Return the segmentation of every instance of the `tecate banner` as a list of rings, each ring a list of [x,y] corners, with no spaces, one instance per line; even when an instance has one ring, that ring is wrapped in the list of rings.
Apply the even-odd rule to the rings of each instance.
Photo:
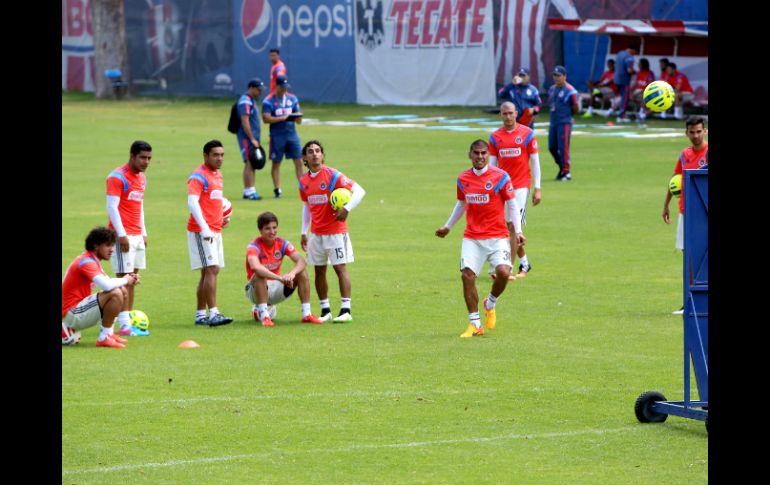
[[[495,74],[494,69],[492,0],[355,0],[357,25],[356,38],[356,74],[357,102],[364,104],[438,105],[495,105]]]

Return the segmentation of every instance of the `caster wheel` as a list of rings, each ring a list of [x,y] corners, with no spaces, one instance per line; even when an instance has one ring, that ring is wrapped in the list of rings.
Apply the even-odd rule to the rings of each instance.
[[[668,415],[663,413],[656,412],[652,410],[652,406],[655,402],[662,401],[667,401],[664,395],[656,391],[648,391],[638,397],[635,403],[635,413],[638,420],[643,423],[652,423],[663,422],[667,419]]]

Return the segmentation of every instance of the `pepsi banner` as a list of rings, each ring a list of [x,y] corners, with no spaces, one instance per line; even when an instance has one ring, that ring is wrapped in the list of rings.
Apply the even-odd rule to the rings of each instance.
[[[356,15],[358,26],[356,44],[356,63],[357,101],[363,104],[434,105],[495,105],[495,80],[492,0],[356,0]]]

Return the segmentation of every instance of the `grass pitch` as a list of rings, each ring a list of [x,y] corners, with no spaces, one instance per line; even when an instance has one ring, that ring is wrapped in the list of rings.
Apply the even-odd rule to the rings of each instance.
[[[642,392],[656,388],[672,400],[682,399],[682,318],[670,314],[682,302],[681,255],[673,249],[675,225],[665,226],[660,215],[667,183],[679,151],[688,144],[682,122],[652,122],[650,128],[678,128],[681,137],[629,138],[606,136],[600,124],[572,137],[573,182],[555,183],[556,167],[547,151],[547,135],[540,135],[543,203],[528,208],[527,247],[533,270],[528,278],[510,283],[498,304],[498,328],[481,338],[458,339],[467,322],[458,267],[464,220],[443,241],[432,234],[453,210],[456,174],[470,166],[468,144],[490,132],[476,123],[467,132],[436,129],[443,121],[427,121],[427,128],[375,128],[353,123],[373,114],[408,114],[456,119],[498,119],[475,108],[373,107],[303,104],[306,116],[323,122],[348,121],[345,126],[309,122],[298,128],[303,142],[315,137],[325,143],[327,163],[359,182],[368,194],[348,219],[357,261],[351,265],[353,324],[300,325],[297,297],[280,305],[275,328],[261,328],[250,317],[250,304],[243,295],[246,244],[257,235],[256,215],[269,209],[279,216],[279,234],[299,245],[300,207],[291,161],[282,170],[284,198],[273,200],[269,169],[257,173],[257,190],[267,198],[258,202],[241,200],[241,162],[235,139],[226,129],[230,101],[205,99],[144,99],[97,103],[87,95],[62,95],[62,271],[81,250],[87,231],[107,222],[104,181],[108,171],[127,160],[131,141],[144,138],[154,146],[144,207],[149,234],[148,263],[134,306],[150,315],[151,337],[131,339],[126,350],[95,349],[96,328],[85,330],[80,345],[62,349],[62,483],[465,483],[570,484],[673,482],[708,483],[708,436],[702,422],[671,416],[665,424],[638,424],[633,403]],[[224,194],[234,202],[233,221],[224,234],[226,264],[218,280],[218,307],[236,322],[216,329],[194,326],[196,272],[190,271],[186,246],[186,178],[202,161],[202,144],[214,137],[225,142]],[[336,279],[330,269],[330,298],[335,314],[340,306]],[[176,348],[186,338],[202,344],[197,350]],[[490,291],[486,278],[479,279],[481,297]],[[312,311],[320,311],[313,289]]]

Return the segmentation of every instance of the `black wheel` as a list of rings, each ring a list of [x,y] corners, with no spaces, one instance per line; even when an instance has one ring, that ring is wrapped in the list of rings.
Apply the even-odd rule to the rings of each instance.
[[[656,412],[652,410],[652,406],[655,402],[662,401],[667,401],[664,395],[656,391],[649,391],[640,395],[637,399],[635,405],[635,413],[638,420],[643,423],[651,423],[664,422],[667,418],[667,414]]]

